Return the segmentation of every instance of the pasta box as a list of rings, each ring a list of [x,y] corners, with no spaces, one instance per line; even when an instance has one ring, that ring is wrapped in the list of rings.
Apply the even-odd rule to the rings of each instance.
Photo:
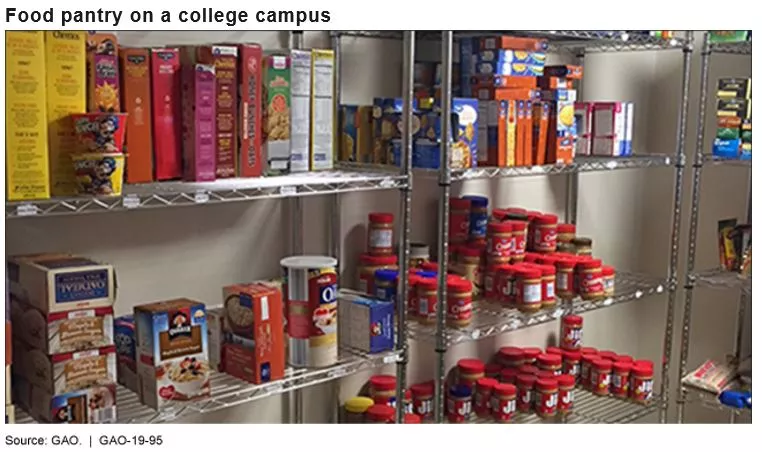
[[[484,75],[518,76],[525,76],[538,77],[543,75],[544,64],[536,64],[513,62],[499,61],[480,61],[476,62],[476,73]]]
[[[341,345],[347,347],[363,351],[367,353],[377,353],[393,349],[394,343],[394,303],[376,300],[352,294],[341,294],[339,298],[339,315],[343,320],[339,336]]]
[[[135,324],[133,315],[125,315],[114,320],[114,339],[117,355],[117,382],[136,393],[140,393],[140,387],[137,374],[136,348]]]
[[[35,419],[40,422],[51,423],[82,424],[104,424],[117,422],[117,413],[116,384],[111,384],[82,388],[63,394],[54,395],[45,390],[33,385],[23,378],[14,378],[14,394],[16,403],[22,407]]]

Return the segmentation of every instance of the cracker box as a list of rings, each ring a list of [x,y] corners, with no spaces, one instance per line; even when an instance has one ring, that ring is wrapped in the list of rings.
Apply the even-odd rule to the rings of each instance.
[[[13,300],[12,312],[13,323],[17,324],[16,337],[32,347],[40,350],[47,354],[57,354],[104,347],[114,345],[113,332],[113,309],[109,307],[62,312],[47,314],[25,303]]]
[[[574,157],[574,145],[577,134],[576,123],[574,113],[574,106],[576,99],[576,90],[543,90],[541,96],[543,101],[551,102],[549,122],[548,149],[549,163],[553,164],[560,163],[568,164],[572,162]]]
[[[83,424],[96,424],[117,423],[117,416],[116,384],[112,384],[83,388],[64,394],[54,395],[42,389],[31,384],[23,378],[14,378],[14,395],[18,405],[22,406],[32,417],[41,422],[50,423]]]
[[[12,201],[46,199],[50,197],[47,113],[45,81],[45,52],[43,32],[9,31],[5,33],[6,47],[6,83],[5,88],[6,98],[5,109],[7,200]]]
[[[238,125],[238,47],[230,45],[214,45],[197,47],[197,62],[215,66],[216,76],[216,176],[220,178],[228,178],[237,176],[236,166],[238,139],[237,129]]]
[[[486,149],[480,148],[479,166],[495,166],[500,167],[516,165],[517,127],[517,101],[513,100],[495,101],[480,101],[480,105],[483,109],[486,103],[487,110],[487,138]],[[484,117],[482,111],[480,116]]]
[[[515,63],[521,63],[531,65],[544,66],[547,58],[545,52],[534,52],[519,50],[512,50],[499,49],[495,50],[483,50],[477,54],[477,64],[493,62],[492,63],[503,65]]]
[[[153,153],[151,91],[151,53],[149,49],[139,48],[119,48],[120,68],[122,76],[122,103],[127,114],[127,122],[125,148],[128,155],[126,163],[126,181],[131,184],[153,182]]]
[[[137,306],[134,312],[136,325],[137,345],[137,366],[141,390],[141,402],[155,409],[159,409],[172,401],[182,401],[193,400],[209,396],[210,392],[210,371],[208,359],[208,341],[205,306],[201,303],[185,299],[178,299]]]
[[[598,102],[593,105],[592,146],[592,154],[608,156],[627,156],[632,154],[632,131],[634,111],[634,104],[630,102]]]
[[[11,257],[8,262],[8,269],[11,295],[20,301],[25,302],[45,313],[57,313],[80,309],[91,309],[112,306],[115,298],[116,285],[113,267],[107,264],[101,264],[86,258],[62,254],[48,254]]]
[[[217,118],[215,114],[217,102],[215,72],[215,67],[211,65],[197,64],[189,64],[182,67],[183,87],[183,126],[184,180],[189,181],[212,181],[216,179],[216,169],[217,159],[216,146],[217,142],[216,123]]]
[[[15,407],[12,405],[6,405],[5,408],[5,424],[15,424]]]
[[[88,99],[88,110],[92,112],[98,111],[103,112],[121,112],[118,51],[116,35],[109,33],[91,33],[87,35],[86,47],[87,53],[87,77]]]
[[[225,341],[225,308],[215,308],[213,309],[207,309],[207,329],[209,349],[209,365],[212,370],[223,371],[222,360],[222,347]]]
[[[81,151],[74,129],[71,114],[85,113],[87,105],[86,90],[86,55],[85,51],[86,33],[74,31],[45,31],[46,91],[51,195],[56,196],[72,196],[77,194],[77,187],[72,168],[71,154]]]
[[[582,79],[583,74],[583,70],[582,66],[574,65],[555,65],[553,66],[547,66],[545,67],[542,75],[546,77],[556,77],[560,78],[578,80]]]
[[[723,98],[751,99],[751,78],[719,78],[717,85],[717,97]]]
[[[345,319],[339,333],[340,342],[342,346],[360,350],[367,353],[378,353],[393,349],[394,343],[394,303],[384,302],[350,294],[341,294],[339,301],[339,317]]]
[[[181,103],[181,70],[179,49],[174,48],[151,49],[151,70],[153,122],[153,138],[155,177],[158,181],[177,179],[182,176],[181,132],[182,128]]]
[[[117,382],[136,393],[140,394],[140,386],[137,371],[136,348],[135,324],[133,315],[125,315],[114,320],[114,339],[117,355]]]
[[[532,162],[535,165],[544,165],[549,163],[547,148],[550,111],[550,102],[540,102],[532,104],[532,137],[533,141]]]
[[[574,89],[573,81],[570,79],[555,77],[547,77],[543,76],[536,79],[538,87],[543,90],[566,89]]]
[[[321,170],[332,169],[335,158],[335,145],[334,141],[335,129],[335,118],[334,55],[333,50],[324,50],[312,49],[311,95],[310,170]]]
[[[291,68],[291,91],[290,128],[290,172],[304,172],[310,170],[311,162],[310,142],[311,114],[312,59],[312,52],[305,50],[292,50],[290,54]]]
[[[592,113],[594,104],[591,102],[575,102],[575,118],[577,125],[578,136],[575,145],[575,155],[590,155],[592,152],[592,126],[593,120]]]
[[[544,65],[540,64],[533,64],[513,62],[497,61],[479,61],[475,63],[476,67],[476,73],[483,75],[521,76],[527,76],[538,77],[543,74]]]
[[[528,38],[509,36],[500,36],[498,37],[479,38],[479,49],[483,51],[485,50],[506,49],[541,52],[545,52],[548,48],[548,41],[543,39]]]
[[[275,175],[288,173],[290,166],[290,133],[291,83],[290,56],[281,54],[268,54],[263,59],[263,97],[264,103],[263,118],[264,136],[265,144],[263,150],[267,163],[266,171],[270,175]]]
[[[340,144],[341,148],[339,158],[343,162],[372,163],[372,106],[342,105],[341,108],[340,119],[342,122],[342,136]]]
[[[456,163],[455,168],[468,168],[476,166],[478,157],[479,104],[478,99],[464,98],[453,98],[451,111],[453,115],[457,115],[457,121],[453,121],[453,131],[456,137],[455,142],[452,147],[453,159]]]
[[[238,100],[239,104],[238,151],[238,176],[243,177],[258,177],[263,175],[262,130],[262,47],[256,44],[243,44],[238,46],[239,62],[239,93]]]

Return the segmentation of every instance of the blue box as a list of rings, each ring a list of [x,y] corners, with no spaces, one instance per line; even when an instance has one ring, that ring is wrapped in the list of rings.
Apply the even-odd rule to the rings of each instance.
[[[114,320],[114,342],[116,347],[117,357],[117,379],[120,384],[126,387],[134,392],[139,393],[140,389],[137,373],[136,351],[137,345],[135,333],[135,324],[133,315],[125,315]]]
[[[339,297],[339,313],[340,341],[342,345],[369,353],[377,353],[394,349],[394,314],[395,304],[365,297],[360,295],[342,293]]]
[[[723,158],[733,159],[737,159],[740,157],[741,141],[740,139],[733,139],[729,140],[715,139],[713,145],[712,151],[713,155]]]

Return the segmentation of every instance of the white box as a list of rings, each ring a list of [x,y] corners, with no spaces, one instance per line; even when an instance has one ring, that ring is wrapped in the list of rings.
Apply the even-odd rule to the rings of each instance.
[[[292,50],[290,55],[291,61],[291,107],[290,130],[290,166],[291,172],[304,172],[310,170],[310,130],[311,108],[310,94],[312,82],[312,55],[310,51],[298,50]]]
[[[592,154],[606,156],[627,156],[632,154],[632,142],[634,107],[633,102],[600,102],[593,105],[592,145]]]
[[[224,334],[225,316],[225,308],[213,308],[207,310],[207,327],[209,354],[209,365],[212,370],[222,371],[221,367],[222,359],[222,346],[224,342],[225,332]]]
[[[312,49],[311,127],[310,170],[321,170],[332,169],[334,160],[335,113],[334,62],[334,52],[330,50],[322,50]]]

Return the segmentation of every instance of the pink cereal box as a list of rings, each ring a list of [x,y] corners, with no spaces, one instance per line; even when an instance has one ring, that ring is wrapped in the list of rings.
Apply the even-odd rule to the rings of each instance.
[[[181,135],[181,77],[179,48],[158,48],[152,50],[152,91],[154,156],[156,179],[160,181],[180,178],[182,174]]]
[[[195,64],[183,66],[183,132],[184,154],[184,179],[190,181],[213,181],[216,177],[216,136],[215,132],[216,106],[216,90],[215,67],[210,65]]]

